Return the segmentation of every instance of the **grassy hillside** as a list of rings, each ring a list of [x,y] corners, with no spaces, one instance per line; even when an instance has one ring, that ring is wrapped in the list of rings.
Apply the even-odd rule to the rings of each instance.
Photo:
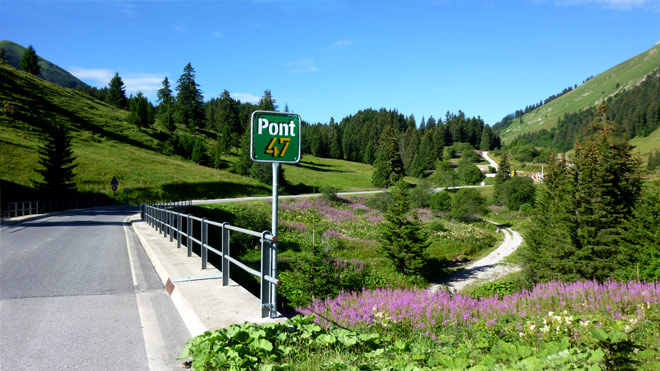
[[[156,127],[140,131],[127,123],[128,112],[110,106],[83,93],[52,84],[6,65],[0,65],[0,151],[3,159],[0,163],[0,178],[3,202],[13,200],[24,200],[29,196],[34,198],[31,181],[40,177],[36,171],[38,156],[36,151],[40,144],[40,128],[50,120],[65,123],[72,132],[73,146],[78,165],[74,171],[76,183],[80,192],[111,195],[110,181],[114,175],[120,180],[119,190],[130,188],[130,200],[134,203],[142,200],[212,198],[270,194],[270,188],[252,179],[236,175],[226,171],[201,166],[180,157],[163,155],[156,150],[164,135]],[[325,184],[345,189],[369,188],[372,166],[339,160],[319,159],[306,155],[298,166],[283,166],[289,183],[296,185],[295,190],[306,191]],[[237,157],[226,157],[225,164],[232,164]]]
[[[629,89],[642,81],[647,75],[660,66],[660,45],[655,45],[654,47],[598,75],[566,94],[526,114],[520,119],[515,119],[512,124],[498,133],[506,144],[519,135],[543,129],[549,129],[555,126],[559,118],[567,113],[576,112],[600,104],[606,99],[625,89]]]
[[[75,88],[86,86],[86,84],[67,71],[47,60],[39,56],[39,62],[40,72],[38,76],[45,80],[64,87]],[[18,68],[22,56],[26,49],[25,47],[7,40],[0,41],[0,48],[4,49],[6,57],[10,65]],[[40,50],[36,50],[37,56]]]

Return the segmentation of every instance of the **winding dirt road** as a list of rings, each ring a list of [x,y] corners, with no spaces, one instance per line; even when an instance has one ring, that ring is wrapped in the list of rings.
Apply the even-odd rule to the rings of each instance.
[[[471,263],[467,266],[448,278],[445,282],[433,284],[430,289],[433,293],[445,286],[454,291],[459,291],[469,285],[479,282],[486,282],[495,280],[506,275],[520,270],[520,267],[510,264],[501,264],[501,261],[515,251],[521,245],[523,241],[522,237],[519,233],[492,221],[485,220],[499,227],[498,231],[504,234],[504,240],[498,247],[485,257]]]

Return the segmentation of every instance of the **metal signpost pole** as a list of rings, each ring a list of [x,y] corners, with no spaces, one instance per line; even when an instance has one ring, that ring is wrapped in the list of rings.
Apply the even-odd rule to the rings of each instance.
[[[272,185],[272,231],[273,242],[270,244],[271,248],[271,268],[270,277],[277,278],[277,240],[278,218],[278,186],[279,184],[278,179],[280,163],[276,162],[272,164],[272,174],[273,178]],[[273,306],[271,309],[271,317],[275,317],[277,312],[277,285],[273,284],[271,292],[271,302]]]
[[[272,242],[261,246],[269,246],[269,251],[265,252],[270,263],[263,273],[277,280],[277,240],[278,218],[278,201],[279,171],[281,163],[299,163],[301,155],[301,133],[302,121],[299,115],[292,113],[286,113],[270,111],[256,111],[251,114],[250,125],[250,155],[252,160],[258,162],[272,163]],[[271,285],[269,301],[270,317],[275,317],[277,313],[277,284],[269,283]]]

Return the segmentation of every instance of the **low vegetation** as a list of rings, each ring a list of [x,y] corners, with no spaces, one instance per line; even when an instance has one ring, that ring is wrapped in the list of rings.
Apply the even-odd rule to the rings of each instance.
[[[422,290],[384,288],[353,293],[344,293],[333,299],[318,301],[303,311],[308,317],[295,317],[284,323],[257,325],[247,323],[209,332],[189,340],[181,355],[184,359],[192,356],[192,367],[197,370],[229,369],[280,370],[336,369],[347,370],[493,370],[564,369],[619,370],[628,369],[653,370],[660,367],[660,286],[656,283],[628,283],[579,281],[574,283],[550,282],[517,294],[481,299],[440,291],[435,294]]]

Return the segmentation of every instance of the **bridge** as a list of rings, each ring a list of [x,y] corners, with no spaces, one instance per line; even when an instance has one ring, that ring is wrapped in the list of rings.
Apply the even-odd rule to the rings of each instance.
[[[180,370],[182,362],[175,360],[187,339],[210,329],[221,328],[234,323],[276,321],[282,317],[262,317],[261,300],[231,280],[223,286],[222,273],[210,264],[203,270],[200,256],[188,257],[186,248],[177,248],[177,243],[141,219],[139,209],[132,207],[108,207],[65,211],[61,213],[15,218],[0,225],[0,370],[49,369]]]

